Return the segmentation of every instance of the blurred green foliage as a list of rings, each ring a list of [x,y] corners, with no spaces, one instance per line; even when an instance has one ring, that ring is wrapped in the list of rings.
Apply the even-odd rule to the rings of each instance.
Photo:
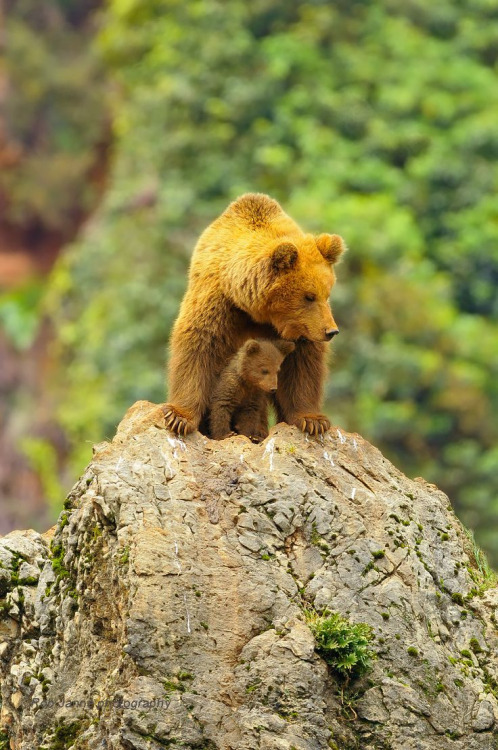
[[[269,192],[308,230],[340,232],[351,247],[332,298],[341,333],[336,343],[326,397],[326,409],[336,424],[363,433],[409,474],[421,474],[447,490],[462,517],[498,565],[498,450],[497,446],[498,334],[498,204],[495,197],[498,174],[498,6],[490,0],[442,0],[302,2],[191,0],[110,0],[98,43],[114,82],[114,161],[106,199],[83,236],[58,266],[51,282],[50,309],[57,328],[60,360],[58,414],[76,452],[74,466],[84,464],[81,446],[111,435],[124,410],[139,397],[163,402],[165,345],[185,286],[189,255],[199,232],[236,196],[246,191]]]
[[[11,342],[18,351],[25,351],[32,345],[39,329],[43,293],[44,289],[41,279],[32,279],[19,287],[5,292],[0,292],[0,326],[4,331]]]
[[[20,442],[20,446],[23,453],[40,478],[44,495],[55,515],[59,515],[61,508],[61,500],[66,494],[59,478],[59,472],[57,452],[54,446],[44,438],[39,438],[30,436],[26,436]]]
[[[96,195],[89,176],[95,164],[96,148],[104,140],[108,115],[103,100],[105,78],[97,49],[92,43],[96,30],[94,19],[95,2],[80,0],[52,0],[48,3],[37,0],[5,0],[7,31],[3,40],[2,74],[7,79],[2,111],[3,124],[13,162],[0,170],[0,191],[7,199],[0,219],[15,225],[36,228],[42,226],[59,232],[64,236],[70,233],[77,219],[94,206]]]

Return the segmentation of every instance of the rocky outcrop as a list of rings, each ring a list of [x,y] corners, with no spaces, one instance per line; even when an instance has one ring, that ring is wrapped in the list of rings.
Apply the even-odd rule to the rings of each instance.
[[[198,433],[183,443],[161,429],[158,408],[141,401],[129,411],[112,443],[96,446],[94,459],[69,496],[52,538],[31,531],[11,533],[0,540],[0,652],[2,679],[1,748],[151,750],[170,747],[251,750],[379,749],[408,750],[490,750],[497,747],[498,687],[497,591],[478,553],[451,510],[448,498],[433,485],[406,478],[361,437],[334,430],[321,440],[306,437],[293,427],[278,425],[263,445],[254,445],[241,436],[214,443]],[[373,631],[371,671],[359,678],[347,677],[317,644],[309,624],[309,612],[326,619],[329,612],[338,612],[350,623],[369,623]]]

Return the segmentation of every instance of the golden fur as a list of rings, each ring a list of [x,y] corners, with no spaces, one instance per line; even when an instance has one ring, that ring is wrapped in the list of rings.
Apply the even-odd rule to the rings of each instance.
[[[188,286],[172,332],[169,380],[169,403],[164,406],[166,427],[183,436],[198,428],[207,411],[216,381],[229,360],[248,338],[289,339],[295,341],[297,347],[285,360],[282,366],[275,403],[279,419],[298,426],[311,434],[323,433],[331,424],[319,411],[325,368],[326,341],[338,331],[328,301],[335,278],[333,267],[345,249],[342,239],[336,235],[322,234],[317,237],[303,232],[272,198],[262,194],[247,194],[235,201],[201,235],[192,255]]]

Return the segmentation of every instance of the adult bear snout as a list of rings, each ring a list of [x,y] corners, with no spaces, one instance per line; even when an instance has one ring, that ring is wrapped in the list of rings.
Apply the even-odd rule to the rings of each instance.
[[[329,341],[340,332],[338,328],[335,328],[328,330],[325,333],[325,339]]]

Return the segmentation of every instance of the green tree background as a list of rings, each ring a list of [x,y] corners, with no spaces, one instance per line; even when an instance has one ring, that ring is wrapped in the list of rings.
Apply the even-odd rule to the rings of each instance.
[[[91,443],[111,437],[125,409],[138,398],[164,402],[164,369],[167,339],[185,287],[189,257],[199,232],[232,200],[245,191],[268,192],[307,230],[341,233],[351,249],[340,267],[331,302],[342,332],[334,345],[325,409],[336,425],[363,433],[409,475],[421,475],[442,487],[498,566],[498,416],[498,294],[498,127],[498,6],[491,0],[442,0],[302,2],[188,0],[111,0],[99,17],[99,29],[90,52],[101,57],[112,115],[113,157],[105,198],[87,226],[54,269],[43,305],[55,325],[58,368],[53,388],[56,417],[70,443],[69,475],[74,476],[88,461]]]

